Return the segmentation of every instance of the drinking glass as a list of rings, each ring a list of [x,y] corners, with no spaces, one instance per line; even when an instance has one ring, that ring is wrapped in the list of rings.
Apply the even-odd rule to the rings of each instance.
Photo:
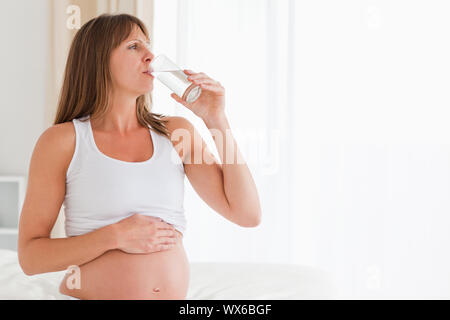
[[[200,87],[188,80],[188,76],[173,62],[169,58],[163,54],[162,54],[155,57],[150,64],[150,73],[160,81],[173,92],[177,94],[183,100],[189,103],[193,103],[200,96],[202,91]]]

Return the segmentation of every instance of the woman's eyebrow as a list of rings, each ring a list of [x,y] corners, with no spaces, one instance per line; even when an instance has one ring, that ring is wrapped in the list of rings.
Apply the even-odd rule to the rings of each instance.
[[[129,44],[134,41],[145,42],[143,43],[150,44],[150,41],[143,41],[139,39],[134,39],[130,41],[126,44]]]

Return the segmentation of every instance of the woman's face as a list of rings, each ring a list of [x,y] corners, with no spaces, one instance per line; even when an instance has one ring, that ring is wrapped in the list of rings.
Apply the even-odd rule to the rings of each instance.
[[[145,71],[149,69],[149,64],[154,57],[153,53],[149,50],[149,41],[139,27],[136,26],[127,39],[112,51],[110,59],[110,68],[112,79],[114,92],[120,92],[124,91],[137,97],[153,90],[153,76],[143,73]]]

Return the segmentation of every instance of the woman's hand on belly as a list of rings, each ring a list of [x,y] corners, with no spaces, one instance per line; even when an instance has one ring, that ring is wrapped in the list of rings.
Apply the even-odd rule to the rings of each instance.
[[[178,233],[173,226],[161,220],[158,218],[139,214],[135,214],[114,224],[116,237],[117,249],[127,253],[138,254],[145,254],[172,249],[177,243],[179,237]]]

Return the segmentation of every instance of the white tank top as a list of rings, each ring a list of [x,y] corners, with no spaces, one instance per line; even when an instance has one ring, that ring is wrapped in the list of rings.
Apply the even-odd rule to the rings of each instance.
[[[179,231],[184,234],[187,222],[185,218],[183,205],[184,195],[184,180],[185,174],[182,161],[169,139],[149,128],[154,148],[153,154],[150,159],[142,162],[128,162],[112,158],[104,154],[98,149],[94,139],[89,116],[72,120],[76,133],[76,144],[74,153],[66,174],[66,192],[64,201],[65,229],[67,237],[84,234],[119,221],[136,213],[159,218],[172,225]],[[86,119],[86,122],[79,121]]]

